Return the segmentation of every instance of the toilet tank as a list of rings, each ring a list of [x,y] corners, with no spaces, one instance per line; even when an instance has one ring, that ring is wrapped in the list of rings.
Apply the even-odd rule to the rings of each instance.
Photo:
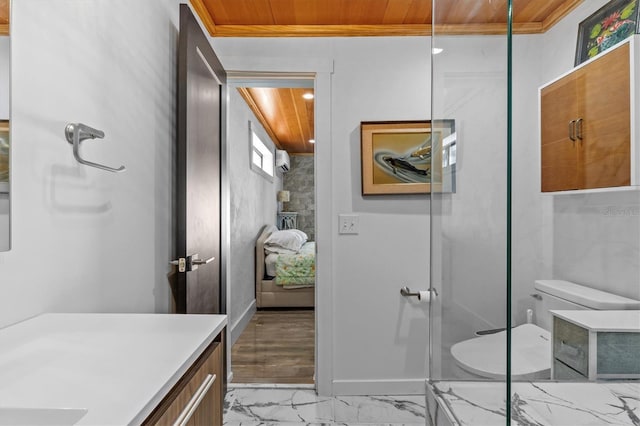
[[[640,301],[616,295],[567,281],[561,280],[536,280],[534,286],[536,291],[532,296],[536,299],[534,308],[536,324],[547,330],[551,331],[551,315],[548,310],[582,310],[586,309],[595,310],[636,310],[640,309]]]

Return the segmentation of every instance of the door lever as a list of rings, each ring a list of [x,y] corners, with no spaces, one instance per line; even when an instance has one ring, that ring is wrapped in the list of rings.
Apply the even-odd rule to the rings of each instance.
[[[188,256],[185,258],[181,257],[176,260],[173,260],[168,263],[178,266],[178,272],[185,272],[197,270],[199,266],[208,264],[214,261],[216,257],[212,257],[207,259],[199,259],[199,254],[195,253],[195,254]]]
[[[206,259],[192,259],[191,263],[194,265],[204,265],[210,263],[214,260],[215,260],[215,257],[211,257],[211,258],[204,260]]]

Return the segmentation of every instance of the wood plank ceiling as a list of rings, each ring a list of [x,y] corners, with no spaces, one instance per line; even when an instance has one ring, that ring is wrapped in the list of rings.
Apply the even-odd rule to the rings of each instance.
[[[193,6],[212,36],[217,37],[370,36],[387,36],[432,35],[432,0],[190,0]],[[506,34],[507,0],[438,0],[435,10],[435,32],[441,34]],[[532,34],[545,32],[584,0],[513,0],[513,32],[517,34]]]
[[[313,154],[315,144],[310,142],[314,137],[314,99],[304,99],[303,94],[313,94],[313,89],[291,88],[239,88],[238,90],[261,123],[278,148],[285,150],[290,154]]]
[[[0,35],[9,35],[9,28],[10,6],[10,0],[0,0]]]
[[[428,36],[434,33],[444,35],[479,34],[506,34],[507,11],[507,0],[438,0],[435,6],[435,28],[432,24],[432,0],[189,0],[212,37],[277,37],[362,36]],[[313,138],[313,101],[302,101],[300,89],[255,89],[241,89],[241,93],[278,147],[291,153],[313,153],[313,146],[308,141]],[[580,4],[584,0],[513,0],[513,32],[517,34],[533,34],[545,32]]]

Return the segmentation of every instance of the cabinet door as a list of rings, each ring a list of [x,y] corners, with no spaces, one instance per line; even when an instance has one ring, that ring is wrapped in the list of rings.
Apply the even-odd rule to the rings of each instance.
[[[570,139],[571,127],[571,121],[578,117],[578,105],[576,92],[581,73],[577,72],[569,75],[542,89],[541,94],[541,190],[545,192],[578,189],[577,151],[576,142]]]
[[[583,119],[578,162],[578,174],[580,178],[580,187],[585,189],[622,186],[631,185],[630,154],[631,135],[630,120],[630,71],[629,44],[625,44],[581,69],[584,75],[578,86],[580,117]]]

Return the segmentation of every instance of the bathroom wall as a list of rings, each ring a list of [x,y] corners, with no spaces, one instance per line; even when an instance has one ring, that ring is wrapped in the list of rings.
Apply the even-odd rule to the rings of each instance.
[[[264,224],[275,225],[277,208],[276,193],[282,186],[282,174],[278,171],[271,182],[251,169],[250,156],[249,121],[251,121],[255,131],[265,144],[273,147],[273,143],[264,129],[239,93],[235,84],[229,84],[228,134],[228,164],[230,187],[230,216],[231,224],[230,247],[230,268],[228,274],[231,301],[228,310],[232,341],[237,339],[255,311],[255,242]]]
[[[435,220],[432,249],[439,252],[441,269],[433,280],[440,295],[438,315],[434,316],[433,332],[435,340],[441,339],[442,370],[435,368],[432,377],[450,378],[449,348],[453,343],[473,336],[473,331],[501,327],[505,325],[506,281],[506,160],[507,133],[506,122],[507,105],[506,36],[436,36],[435,45],[444,51],[434,57],[433,108],[434,117],[455,120],[457,153],[455,193],[444,193],[431,203]]]
[[[287,211],[298,212],[297,221],[297,227],[308,235],[310,241],[315,241],[315,210],[314,155],[290,155],[291,165],[290,170],[284,174],[283,181],[283,189],[290,191],[290,201],[283,204],[283,211]]]
[[[564,279],[640,300],[640,192],[635,191],[547,196],[553,206],[553,233],[545,248],[553,253],[553,265],[552,278]],[[542,84],[553,79],[572,68],[574,61],[578,23],[608,2],[604,0],[591,0],[584,3],[574,12],[541,38],[543,63]]]
[[[330,91],[330,139],[322,139],[328,128],[325,122],[318,123],[317,151],[331,152],[328,161],[316,166],[316,184],[330,187],[328,203],[317,202],[317,209],[330,209],[330,220],[320,216],[318,224],[331,223],[331,228],[318,228],[319,234],[318,290],[331,295],[330,300],[317,307],[321,318],[331,317],[332,325],[319,340],[329,339],[333,364],[325,373],[333,378],[332,391],[338,394],[424,393],[428,319],[427,306],[408,301],[398,294],[403,284],[415,289],[424,289],[428,287],[429,201],[427,196],[392,196],[362,197],[361,192],[360,169],[360,122],[370,120],[411,120],[428,118],[430,77],[429,54],[429,39],[417,37],[377,38],[278,39],[214,39],[213,45],[228,70],[241,62],[254,69],[263,69],[266,63],[273,69],[278,63],[284,68],[294,63],[297,70],[311,69],[319,63],[334,62]],[[338,235],[337,218],[342,212],[359,215],[360,230],[358,235]],[[316,91],[318,107],[323,103],[322,93]]]
[[[175,113],[176,62],[178,3],[173,0],[21,0],[12,3],[12,204],[12,251],[0,254],[0,327],[46,311],[91,312],[165,312],[169,311],[168,262],[171,258],[171,199]],[[64,138],[64,127],[69,122],[82,122],[105,131],[105,140],[83,142],[82,152],[88,159],[114,166],[126,165],[125,173],[113,174],[80,165],[73,159],[71,147]]]

